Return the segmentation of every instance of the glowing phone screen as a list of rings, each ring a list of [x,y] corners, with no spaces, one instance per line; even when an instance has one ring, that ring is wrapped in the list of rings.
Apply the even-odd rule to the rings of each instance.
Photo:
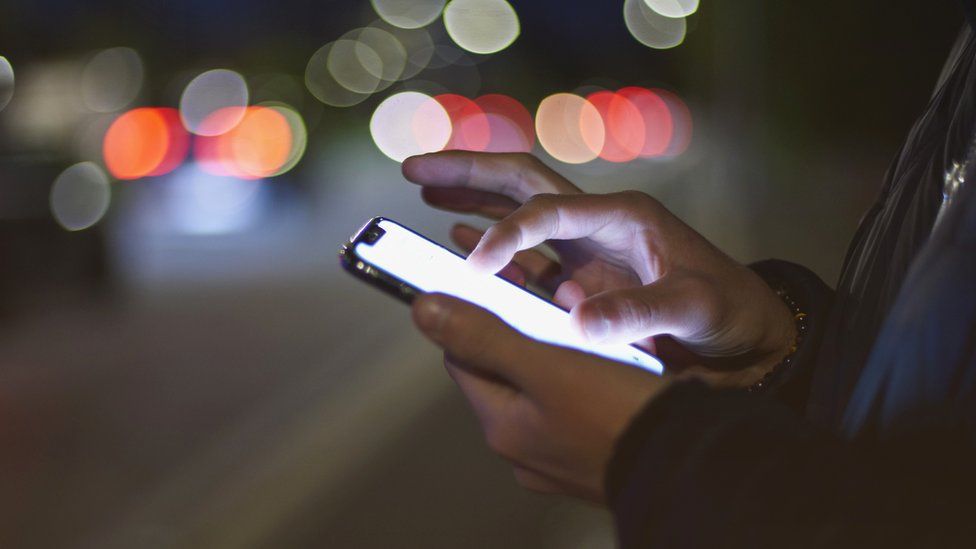
[[[455,296],[480,306],[494,313],[513,328],[530,337],[545,342],[579,350],[636,366],[661,375],[663,368],[659,360],[634,346],[623,344],[591,344],[578,335],[571,326],[569,313],[549,302],[497,276],[476,272],[461,257],[389,220],[381,220],[377,225],[386,232],[373,244],[359,242],[355,247],[355,252],[362,260],[424,292],[437,292]]]

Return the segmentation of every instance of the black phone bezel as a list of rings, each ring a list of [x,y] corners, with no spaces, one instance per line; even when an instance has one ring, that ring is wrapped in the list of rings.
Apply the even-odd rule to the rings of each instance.
[[[419,289],[380,269],[363,260],[355,251],[356,245],[362,243],[371,244],[365,242],[365,236],[382,221],[389,221],[402,227],[406,227],[390,219],[378,216],[371,219],[345,244],[340,249],[339,254],[340,262],[343,268],[354,276],[407,304],[411,304],[417,294],[422,293]],[[419,236],[424,237],[414,231],[410,231]]]

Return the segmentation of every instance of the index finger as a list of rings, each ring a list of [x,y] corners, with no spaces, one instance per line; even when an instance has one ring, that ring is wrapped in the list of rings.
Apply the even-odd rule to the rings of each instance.
[[[403,174],[408,180],[423,186],[436,187],[461,187],[497,193],[522,203],[537,194],[573,194],[582,192],[577,187],[533,156],[526,153],[490,153],[452,150],[411,157],[405,160],[402,165]]]
[[[468,257],[469,262],[485,271],[494,273],[509,262],[517,252],[534,247],[551,239],[566,240],[595,237],[604,248],[636,248],[638,239],[627,236],[634,234],[633,224],[623,213],[634,207],[628,193],[603,195],[580,194],[573,196],[541,195],[532,199],[486,231],[482,239]],[[605,234],[610,237],[601,240]]]

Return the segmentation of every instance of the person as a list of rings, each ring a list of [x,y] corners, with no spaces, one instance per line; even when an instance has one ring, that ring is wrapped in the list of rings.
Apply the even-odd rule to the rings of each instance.
[[[412,308],[416,326],[444,351],[446,368],[474,409],[490,448],[511,462],[518,483],[533,490],[574,496],[611,507],[621,547],[946,547],[976,545],[976,447],[976,188],[965,181],[976,179],[976,42],[970,17],[953,50],[925,113],[913,127],[887,176],[881,194],[857,230],[835,291],[803,267],[774,259],[745,266],[728,257],[648,195],[637,193],[587,194],[531,156],[450,151],[410,158],[402,164],[405,177],[421,186],[424,200],[435,207],[499,219],[483,234],[468,226],[456,226],[452,235],[476,267],[551,290],[554,301],[570,310],[573,323],[591,341],[639,341],[662,357],[670,373],[661,378],[629,366],[527,339],[481,308],[444,295],[419,295]],[[545,242],[557,253],[558,263],[531,249]]]

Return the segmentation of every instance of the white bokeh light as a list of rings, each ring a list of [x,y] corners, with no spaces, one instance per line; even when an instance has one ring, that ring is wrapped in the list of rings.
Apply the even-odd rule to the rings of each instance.
[[[358,41],[373,50],[379,57],[382,63],[382,68],[376,75],[388,84],[401,79],[407,63],[407,53],[404,47],[394,35],[384,30],[373,27],[366,27],[358,31]]]
[[[652,10],[663,16],[671,18],[678,18],[690,16],[697,11],[699,4],[699,0],[643,0],[644,3]]]
[[[638,41],[651,48],[658,49],[668,49],[680,45],[684,40],[687,30],[687,24],[684,18],[676,18],[666,17],[653,10],[642,0],[625,0],[623,11],[625,23],[632,36]]]
[[[444,9],[444,23],[450,38],[462,48],[473,53],[484,54],[496,53],[506,48],[514,42],[520,33],[520,23],[514,8],[505,0],[451,0]]]
[[[336,107],[348,107],[358,104],[367,98],[370,94],[351,91],[339,83],[329,70],[329,61],[335,42],[324,45],[312,55],[307,65],[305,75],[305,86],[313,96],[324,104]]]
[[[424,29],[402,29],[394,27],[389,27],[391,33],[400,43],[406,54],[406,61],[404,69],[399,80],[406,80],[412,78],[428,67],[434,54],[435,46],[430,34]],[[383,24],[381,20],[372,26],[381,28],[377,25]]]
[[[0,55],[0,111],[2,111],[10,101],[14,95],[15,77],[13,68],[9,61],[4,57]]]
[[[328,70],[337,82],[350,91],[363,94],[370,94],[376,92],[380,87],[382,80],[379,75],[383,70],[383,62],[379,55],[369,46],[357,40],[343,38],[334,42],[327,59],[327,66]]]
[[[86,107],[94,112],[103,113],[114,112],[125,108],[135,100],[142,89],[144,77],[143,61],[135,50],[125,47],[118,47],[100,51],[90,59],[83,70],[80,82],[82,99]]]
[[[180,116],[187,130],[197,135],[210,136],[220,135],[230,130],[243,118],[249,97],[248,88],[243,76],[236,72],[224,69],[215,69],[203,73],[194,78],[185,88],[180,99]],[[210,116],[218,111],[231,112],[239,112],[239,116]]]
[[[370,0],[377,13],[383,20],[396,27],[407,29],[414,29],[426,26],[437,19],[444,7],[445,0]]]
[[[61,226],[70,231],[82,230],[92,226],[102,219],[109,207],[111,199],[111,192],[107,175],[93,162],[83,162],[69,167],[60,174],[51,188],[49,204],[54,218]]]
[[[373,113],[370,123],[370,131],[374,142],[381,152],[399,163],[409,156],[441,150],[449,141],[452,134],[452,125],[449,114],[434,98],[420,92],[408,91],[392,95],[382,102]]]

